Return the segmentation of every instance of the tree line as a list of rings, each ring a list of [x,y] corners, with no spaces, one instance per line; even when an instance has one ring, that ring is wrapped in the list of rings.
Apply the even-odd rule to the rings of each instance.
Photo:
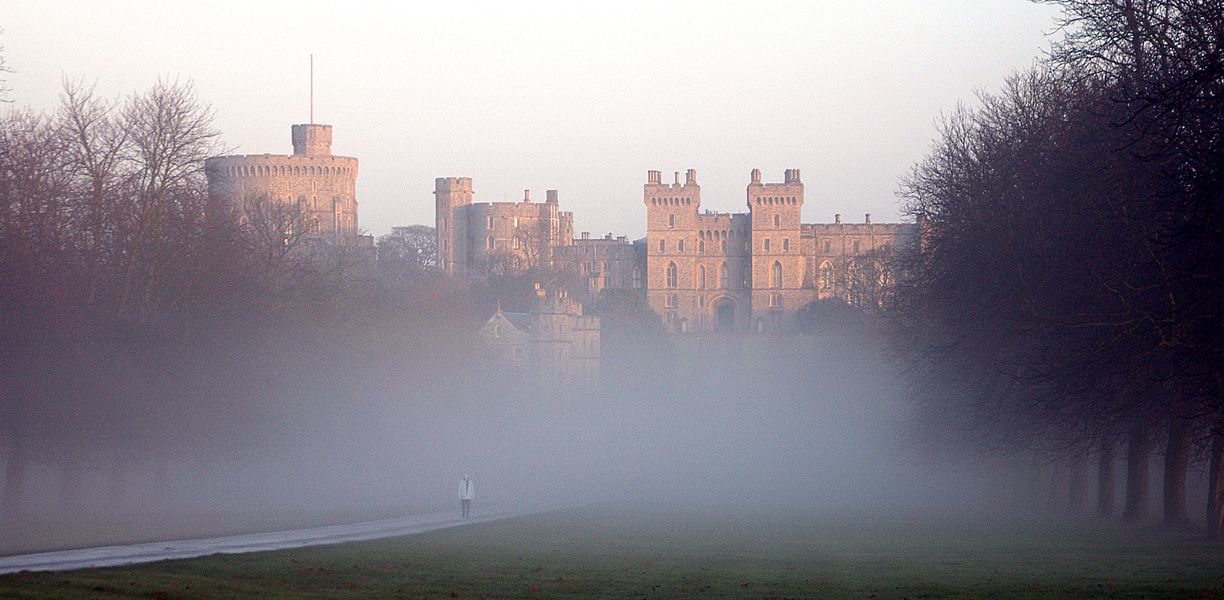
[[[1146,517],[1151,454],[1164,447],[1163,521],[1173,525],[1187,522],[1185,489],[1188,466],[1199,459],[1208,464],[1207,528],[1212,535],[1224,534],[1224,62],[1224,4],[1216,0],[1060,0],[1062,38],[1037,66],[1011,77],[1001,92],[981,95],[979,107],[960,107],[945,117],[932,151],[902,182],[903,209],[920,223],[921,241],[915,251],[897,258],[897,291],[888,304],[927,431],[955,442],[998,449],[1037,448],[1065,458],[1071,466],[1071,506],[1084,503],[1088,460],[1097,460],[1099,514],[1113,515],[1115,460],[1123,446],[1126,458],[1125,519]]]
[[[59,505],[68,510],[82,503],[85,475],[107,471],[109,503],[116,508],[132,501],[131,471],[166,473],[174,463],[236,460],[258,454],[292,434],[289,428],[300,413],[338,415],[359,398],[375,403],[415,398],[461,378],[464,333],[479,310],[458,287],[437,278],[395,278],[360,268],[356,248],[310,248],[295,231],[288,235],[279,211],[255,211],[244,225],[229,204],[209,197],[203,159],[223,151],[210,108],[199,100],[190,83],[160,81],[147,91],[108,101],[80,83],[66,81],[58,107],[50,114],[13,108],[0,118],[0,397],[0,448],[5,466],[0,521],[18,519],[32,498],[28,483],[32,467],[59,474]],[[158,487],[178,484],[168,474]]]

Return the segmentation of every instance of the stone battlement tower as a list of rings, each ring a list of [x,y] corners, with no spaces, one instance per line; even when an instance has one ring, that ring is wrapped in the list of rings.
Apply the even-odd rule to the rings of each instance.
[[[332,125],[298,124],[291,127],[293,155],[236,155],[211,158],[205,164],[210,196],[235,210],[244,224],[255,218],[265,218],[270,210],[293,209],[299,226],[305,228],[306,235],[342,245],[354,244],[359,240],[358,209],[355,192],[358,163],[356,158],[331,155]]]

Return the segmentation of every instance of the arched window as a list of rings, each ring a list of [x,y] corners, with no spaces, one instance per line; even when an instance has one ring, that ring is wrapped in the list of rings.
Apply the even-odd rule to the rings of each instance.
[[[665,252],[665,240],[660,240],[659,243],[659,252],[661,253]]]
[[[771,270],[771,287],[776,288],[782,288],[782,267],[780,262],[775,262]]]
[[[834,274],[832,265],[827,261],[820,266],[820,288],[823,290],[830,290],[833,288]]]
[[[633,288],[638,289],[642,289],[642,273],[640,267],[635,266],[632,271],[632,284]]]
[[[675,215],[671,214],[668,221],[669,223],[669,228],[674,228],[675,224]]]
[[[790,239],[787,238],[783,239],[783,252],[788,252],[789,250],[789,240]]]
[[[487,239],[487,248],[489,249],[493,249],[495,241],[493,236],[489,236]]]
[[[706,285],[706,270],[704,266],[699,266],[698,271],[698,285],[699,289],[705,289]]]
[[[727,241],[722,239],[721,244],[721,251],[724,253],[728,252],[727,251]]]
[[[494,331],[493,331],[495,339],[501,339],[503,332],[501,324],[495,324]]]
[[[678,287],[678,270],[675,262],[670,262],[666,270],[666,286],[669,288],[674,288]]]
[[[780,227],[780,216],[778,215],[774,215],[774,227]]]
[[[730,286],[730,275],[728,263],[724,262],[720,265],[719,276],[719,287],[722,289],[728,289]]]
[[[698,249],[699,252],[704,253],[705,251],[705,240],[703,239],[699,240],[699,244]]]
[[[684,239],[678,240],[678,252],[684,252],[684,240],[682,240]]]

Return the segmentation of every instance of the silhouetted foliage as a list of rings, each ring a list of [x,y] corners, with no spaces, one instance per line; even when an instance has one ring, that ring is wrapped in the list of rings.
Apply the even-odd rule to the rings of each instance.
[[[980,109],[960,108],[944,120],[940,142],[902,185],[906,209],[922,226],[922,243],[915,254],[905,258],[894,310],[900,343],[914,359],[915,389],[931,428],[995,447],[1039,447],[1078,456],[1124,435],[1128,440],[1128,517],[1140,518],[1145,510],[1147,448],[1167,427],[1166,506],[1176,506],[1179,471],[1184,491],[1184,427],[1219,437],[1224,370],[1220,332],[1224,269],[1221,173],[1224,76],[1219,50],[1224,32],[1224,14],[1218,2],[1121,2],[1065,0],[1067,37],[1044,64],[1013,78],[999,95],[983,95]],[[1219,485],[1211,494],[1213,533],[1224,523]],[[1213,482],[1219,479],[1220,457],[1212,455]],[[1165,514],[1172,521],[1184,519],[1184,509]]]

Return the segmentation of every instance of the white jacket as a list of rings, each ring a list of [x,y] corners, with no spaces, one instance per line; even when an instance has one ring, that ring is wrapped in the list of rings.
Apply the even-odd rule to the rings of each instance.
[[[466,478],[460,481],[459,496],[460,500],[470,500],[474,499],[474,484],[470,478]]]

